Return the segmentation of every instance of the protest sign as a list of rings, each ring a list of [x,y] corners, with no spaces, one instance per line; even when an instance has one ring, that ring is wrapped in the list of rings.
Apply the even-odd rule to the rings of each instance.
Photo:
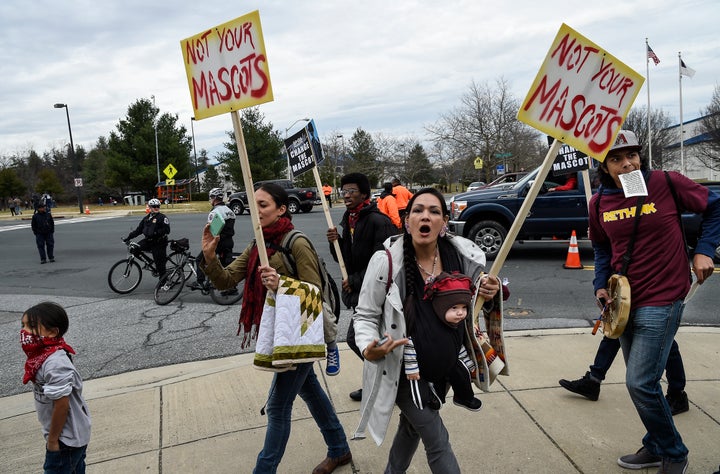
[[[252,194],[253,184],[247,151],[238,110],[274,100],[258,10],[250,13],[180,41],[195,119],[201,119],[229,112],[231,116],[243,178],[243,182],[248,194],[248,202],[260,263],[268,266],[268,257],[256,202]]]
[[[319,193],[322,188],[322,184],[317,166],[322,160],[322,149],[315,125],[314,120],[310,120],[305,127],[284,141],[288,157],[288,161],[293,177],[296,177],[312,169],[316,187]],[[348,277],[338,240],[333,242],[341,273],[342,279],[346,280]],[[326,219],[328,229],[334,227],[326,199],[320,199]]]
[[[198,120],[224,113],[238,110],[273,100],[273,93],[258,10],[250,13],[187,38],[180,42],[194,111],[194,117]]]
[[[518,113],[518,119],[596,159],[603,161],[636,97],[644,81],[643,77],[598,46],[563,23]]]
[[[560,176],[575,173],[589,168],[589,158],[585,153],[581,152],[566,144],[561,144],[559,151],[554,160],[552,168],[552,172],[553,176]],[[549,136],[550,140],[550,145],[552,145],[553,138]]]

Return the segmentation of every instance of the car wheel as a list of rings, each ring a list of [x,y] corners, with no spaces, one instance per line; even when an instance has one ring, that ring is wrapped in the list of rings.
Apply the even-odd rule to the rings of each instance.
[[[476,243],[483,251],[487,259],[494,259],[497,255],[505,240],[508,231],[500,224],[494,221],[481,221],[473,226],[469,233],[468,238]]]
[[[242,215],[244,212],[244,207],[242,203],[240,202],[232,202],[230,206],[231,210],[237,215]]]
[[[717,247],[715,251],[714,258],[715,263],[720,263],[720,246],[718,247]]]
[[[290,200],[289,203],[288,207],[288,211],[292,214],[296,214],[300,211],[300,207],[298,202],[294,200]]]

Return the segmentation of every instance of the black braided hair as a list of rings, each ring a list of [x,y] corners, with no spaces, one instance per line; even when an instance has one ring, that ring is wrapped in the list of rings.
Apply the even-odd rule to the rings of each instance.
[[[405,283],[405,299],[403,303],[403,308],[407,332],[411,335],[415,317],[415,302],[418,297],[422,298],[422,295],[416,295],[417,282],[416,278],[421,277],[416,267],[415,252],[411,236],[408,232],[406,226],[403,226],[403,241],[404,261]],[[417,197],[426,194],[432,194],[440,201],[443,217],[449,216],[449,211],[444,197],[441,192],[434,188],[421,188],[409,201],[407,207],[408,214],[412,213],[412,207]],[[441,240],[448,239],[448,235],[439,238],[438,246]]]

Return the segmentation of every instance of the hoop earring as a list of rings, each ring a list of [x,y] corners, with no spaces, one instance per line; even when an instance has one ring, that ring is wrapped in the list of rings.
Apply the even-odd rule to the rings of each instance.
[[[444,224],[439,234],[439,237],[445,237],[449,229],[448,229],[447,225]]]

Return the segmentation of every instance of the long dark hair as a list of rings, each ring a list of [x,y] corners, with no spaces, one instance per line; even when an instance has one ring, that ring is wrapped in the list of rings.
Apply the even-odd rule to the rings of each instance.
[[[281,217],[286,217],[292,220],[292,216],[289,210],[289,197],[285,189],[275,183],[264,183],[258,188],[264,191],[270,195],[278,208],[284,205],[286,209],[285,213]]]
[[[48,330],[56,329],[58,332],[58,337],[62,337],[67,332],[69,325],[69,321],[68,316],[63,307],[56,303],[47,301],[37,304],[26,310],[24,314],[27,316],[28,325],[35,331],[40,323]]]
[[[405,298],[403,304],[403,309],[408,333],[410,333],[415,319],[415,299],[423,295],[416,295],[417,282],[416,278],[419,274],[416,267],[415,252],[412,240],[412,236],[408,233],[407,226],[403,226],[403,235],[404,266],[405,278]],[[439,200],[442,211],[443,217],[449,217],[449,210],[443,194],[435,188],[428,187],[420,189],[409,201],[407,207],[407,214],[405,218],[407,220],[412,212],[412,208],[417,197],[426,194],[431,194]],[[446,235],[443,237],[438,237],[438,245],[447,240],[450,236]]]

